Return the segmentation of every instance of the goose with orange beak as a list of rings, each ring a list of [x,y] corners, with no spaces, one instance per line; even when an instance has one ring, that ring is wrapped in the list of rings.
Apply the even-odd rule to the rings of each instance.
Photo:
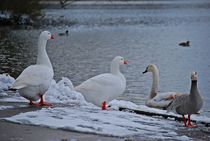
[[[49,31],[43,31],[40,35],[38,41],[38,53],[37,60],[35,65],[31,65],[29,66],[25,69],[23,71],[17,78],[13,84],[11,88],[11,89],[15,90],[14,89],[18,90],[20,95],[30,101],[29,105],[46,106],[50,106],[51,104],[45,102],[43,96],[44,94],[48,89],[50,86],[52,78],[53,80],[54,73],[52,65],[46,51],[46,47],[47,41],[54,38]],[[40,103],[34,103],[34,101],[40,100]]]
[[[124,76],[120,71],[120,65],[123,65],[128,64],[128,61],[124,60],[124,58],[120,56],[116,56],[111,62],[111,68],[110,73],[106,73],[98,75],[87,80],[80,84],[79,86],[75,87],[75,90],[83,94],[86,100],[100,107],[101,105],[102,110],[106,110],[108,108],[107,107],[106,103],[116,98],[123,93],[126,87],[126,80]]]

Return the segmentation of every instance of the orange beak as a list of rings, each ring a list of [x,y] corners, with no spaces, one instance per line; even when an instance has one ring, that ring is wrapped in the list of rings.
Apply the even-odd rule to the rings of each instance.
[[[128,64],[128,61],[126,60],[125,59],[124,64]]]
[[[54,36],[52,34],[50,39],[54,39]]]

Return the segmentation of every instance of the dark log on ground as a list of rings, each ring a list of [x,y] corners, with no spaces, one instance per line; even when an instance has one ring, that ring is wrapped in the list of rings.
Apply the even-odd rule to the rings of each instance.
[[[153,116],[157,116],[165,118],[165,119],[170,118],[174,118],[176,122],[177,121],[182,121],[182,117],[180,116],[171,115],[158,113],[150,112],[141,110],[133,109],[126,108],[122,107],[120,107],[119,110],[122,111],[127,111],[135,113],[140,115]],[[201,121],[192,120],[190,121],[197,123],[195,122],[203,124],[207,127],[210,127],[210,123],[209,122]]]

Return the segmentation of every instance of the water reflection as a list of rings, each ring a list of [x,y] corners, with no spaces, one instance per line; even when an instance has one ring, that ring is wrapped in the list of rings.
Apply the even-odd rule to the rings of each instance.
[[[31,42],[30,44],[30,40],[22,38],[21,36],[14,35],[11,30],[3,29],[1,29],[0,32],[1,35],[0,40],[0,47],[1,45],[0,52],[1,52],[0,56],[1,62],[1,66],[0,73],[8,73],[15,77],[20,74],[21,71],[26,67],[33,62],[34,62],[35,56],[34,51],[35,53],[36,47],[35,49],[36,44],[34,45]]]

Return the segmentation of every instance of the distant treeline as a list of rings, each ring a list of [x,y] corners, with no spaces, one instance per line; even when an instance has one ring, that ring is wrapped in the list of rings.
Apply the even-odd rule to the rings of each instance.
[[[24,17],[28,17],[29,18],[28,21],[35,18],[36,16],[41,15],[41,5],[39,4],[40,0],[0,0],[0,15],[1,13],[0,20],[0,24],[6,22],[13,24],[16,24],[20,23],[24,14]],[[7,21],[4,21],[5,20]]]
[[[0,9],[3,10],[8,10],[14,12],[12,13],[21,14],[26,14],[30,15],[35,16],[40,14],[41,7],[39,3],[40,0],[0,0]]]

